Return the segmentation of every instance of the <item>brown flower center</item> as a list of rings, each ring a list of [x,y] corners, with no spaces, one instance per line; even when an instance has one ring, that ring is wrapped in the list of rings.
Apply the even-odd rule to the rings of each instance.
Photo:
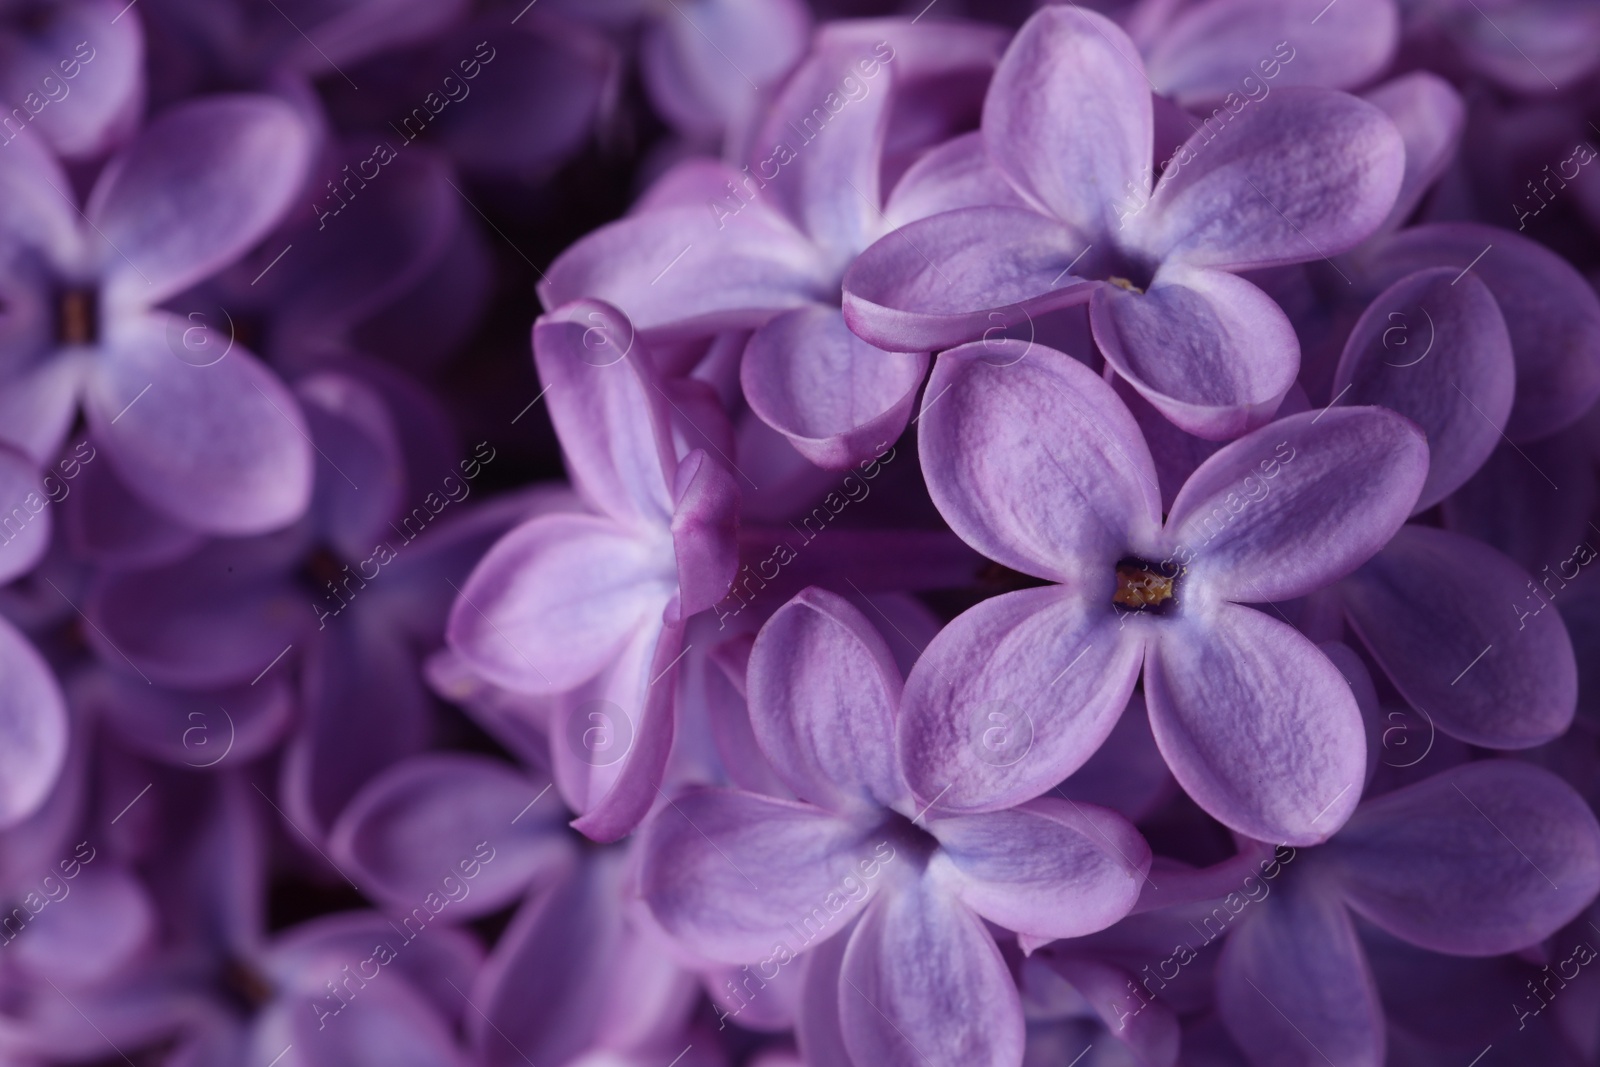
[[[1116,565],[1116,588],[1112,598],[1114,604],[1136,611],[1161,612],[1175,600],[1177,575],[1167,575],[1160,567],[1138,559],[1124,559]]]

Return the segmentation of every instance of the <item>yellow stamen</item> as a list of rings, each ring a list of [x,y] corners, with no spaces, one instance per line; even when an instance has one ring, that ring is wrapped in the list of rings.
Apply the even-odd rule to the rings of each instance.
[[[1148,567],[1134,563],[1119,563],[1116,569],[1117,587],[1112,599],[1114,603],[1134,610],[1159,606],[1173,598],[1174,580]]]

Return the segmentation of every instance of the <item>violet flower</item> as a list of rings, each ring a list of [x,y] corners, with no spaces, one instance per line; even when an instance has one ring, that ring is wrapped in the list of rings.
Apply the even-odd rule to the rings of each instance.
[[[1110,811],[1052,799],[985,814],[941,815],[914,800],[893,738],[903,706],[900,675],[882,638],[860,612],[838,596],[813,588],[786,605],[763,628],[750,655],[749,682],[751,725],[773,769],[801,800],[780,800],[735,790],[699,789],[678,795],[648,825],[641,875],[642,894],[660,924],[690,950],[713,960],[781,967],[811,948],[798,1040],[810,1061],[860,1063],[1011,1063],[1022,1057],[1022,1009],[1008,969],[984,921],[1039,938],[1072,937],[1111,925],[1133,905],[1149,862],[1148,847],[1128,823]],[[964,1015],[975,1012],[987,1021],[975,1028]]]
[[[93,437],[130,491],[150,506],[187,526],[211,534],[253,534],[284,526],[302,514],[309,500],[312,457],[302,416],[282,384],[238,344],[220,360],[209,356],[228,349],[220,337],[202,365],[182,357],[184,331],[203,328],[152,309],[241,256],[274,225],[303,180],[310,150],[310,135],[290,109],[271,97],[231,96],[189,102],[163,115],[105,167],[81,213],[61,167],[26,136],[0,149],[0,179],[10,206],[0,221],[4,265],[0,285],[6,305],[4,370],[0,374],[0,421],[8,438],[42,460],[58,449],[81,402]]]
[[[863,253],[845,277],[845,311],[852,329],[871,343],[897,350],[937,349],[976,339],[1054,308],[1088,303],[1095,341],[1108,363],[1174,423],[1205,438],[1232,438],[1268,420],[1294,381],[1300,354],[1287,319],[1269,297],[1234,272],[1321,258],[1357,245],[1384,220],[1399,189],[1404,153],[1393,124],[1375,107],[1342,94],[1316,89],[1282,90],[1260,105],[1225,109],[1226,119],[1200,129],[1166,161],[1159,181],[1153,181],[1154,129],[1149,84],[1131,41],[1109,20],[1071,7],[1051,7],[1022,28],[996,72],[985,104],[982,131],[988,159],[1014,191],[1000,206],[960,208],[902,228]]]
[[[720,408],[691,382],[665,383],[626,316],[605,304],[582,300],[541,318],[534,328],[534,357],[572,478],[593,513],[539,516],[514,530],[492,549],[468,579],[450,616],[449,643],[479,674],[497,685],[522,692],[564,695],[553,737],[567,737],[569,719],[585,714],[585,705],[603,700],[625,718],[632,744],[622,760],[599,763],[561,743],[551,744],[556,780],[570,806],[583,814],[575,826],[599,840],[612,840],[632,830],[656,798],[673,737],[673,676],[688,619],[722,599],[738,565],[735,532],[738,487],[733,474],[703,448],[688,448],[681,434],[705,425],[713,448],[724,454],[728,443]]]
[[[1177,781],[1201,807],[1232,829],[1260,838],[1303,844],[1324,839],[1345,820],[1359,797],[1365,748],[1357,709],[1344,678],[1309,640],[1271,614],[1242,606],[1286,600],[1316,591],[1355,569],[1385,544],[1410,512],[1427,475],[1427,447],[1414,424],[1379,408],[1341,408],[1289,416],[1228,445],[1201,465],[1182,488],[1162,525],[1156,471],[1132,417],[1107,384],[1076,361],[1037,345],[1004,339],[941,353],[931,377],[919,431],[923,468],[932,497],[955,531],[994,561],[1057,584],[995,596],[954,619],[935,639],[907,681],[912,700],[899,738],[912,789],[954,811],[994,811],[1044,793],[1089,758],[1122,713],[1141,671],[1155,739]],[[1010,759],[987,760],[976,744],[989,707],[1029,726]]]

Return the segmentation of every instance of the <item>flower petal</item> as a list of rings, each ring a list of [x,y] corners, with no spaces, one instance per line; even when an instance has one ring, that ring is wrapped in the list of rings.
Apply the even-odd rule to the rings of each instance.
[[[1045,347],[1008,339],[965,346],[939,355],[925,393],[919,438],[923,472],[933,501],[958,535],[992,559],[1020,571],[1058,581],[1083,582],[1089,595],[1107,594],[1116,560],[1151,543],[1161,509],[1155,468],[1135,421],[1107,384],[1082,364]]]
[[[552,692],[570,689],[593,677],[608,664],[638,627],[659,616],[675,591],[670,541],[655,547],[599,516],[541,515],[503,537],[472,572],[451,612],[449,642],[483,675],[500,686],[527,692]]]
[[[1077,938],[1112,925],[1132,910],[1149,869],[1151,850],[1132,825],[1110,810],[1048,796],[1006,811],[932,819],[927,828],[939,841],[940,849],[929,863],[929,875],[980,916],[1007,929],[1039,938]]]
[[[1202,809],[1231,829],[1258,840],[1303,845],[1324,841],[1346,821],[1359,799],[1366,772],[1365,731],[1355,697],[1335,665],[1299,632],[1255,609],[1224,603],[1202,617],[1161,620],[1147,651],[1145,691],[1155,738],[1177,781]]]
[[[1188,433],[1212,439],[1233,438],[1269,420],[1292,386],[1299,368],[1299,346],[1289,320],[1270,297],[1250,283],[1229,273],[1170,262],[1161,267],[1147,293],[1131,292],[1105,285],[1097,286],[1090,302],[1092,333],[1107,362],[1168,419]]]
[[[756,738],[778,776],[802,799],[837,812],[890,806],[906,797],[907,789],[896,761],[894,730],[903,681],[886,642],[861,611],[837,595],[812,586],[778,609],[761,629],[751,652],[746,684],[752,725]]]
[[[1394,0],[1366,0],[1326,7],[1326,0],[1211,0],[1186,6],[1159,35],[1145,58],[1149,75],[1158,92],[1189,108],[1223,103],[1228,95],[1260,105],[1274,89],[1304,85],[1344,90],[1367,82],[1387,66],[1398,43],[1400,22]]]
[[[1036,314],[1086,301],[1090,284],[1068,272],[1092,249],[1092,242],[1077,230],[1030,209],[1004,206],[963,208],[913,222],[881,238],[855,259],[842,278],[845,321],[862,340],[891,351],[922,352],[942,349],[995,334]]]
[[[517,898],[536,876],[569,855],[562,806],[553,798],[541,805],[543,785],[497,761],[466,754],[430,753],[395,764],[368,782],[342,812],[330,836],[329,848],[369,895],[402,913],[433,893],[450,897],[452,919],[464,919],[494,912]]]
[[[1315,88],[1283,88],[1263,103],[1242,110],[1218,109],[1227,124],[1217,133],[1206,125],[1180,148],[1152,195],[1150,205],[1135,217],[1131,239],[1154,255],[1200,267],[1235,271],[1322,259],[1353,248],[1371,235],[1390,213],[1400,189],[1406,150],[1395,125],[1378,107],[1344,93]]]
[[[1570,786],[1545,769],[1516,761],[1490,760],[1458,766],[1364,804],[1327,850],[1339,867],[1346,899],[1360,914],[1395,936],[1436,952],[1475,956],[1499,955],[1539,943],[1579,915],[1600,891],[1600,827],[1586,803]]]
[[[1513,441],[1532,440],[1556,432],[1585,414],[1600,395],[1600,296],[1568,262],[1542,245],[1508,230],[1468,222],[1415,226],[1383,242],[1368,258],[1375,266],[1374,284],[1384,286],[1421,268],[1448,265],[1460,271],[1470,268],[1489,288],[1504,315],[1517,361],[1516,399],[1505,431]]]
[[[1411,419],[1426,435],[1430,459],[1427,478],[1414,510],[1419,513],[1446,498],[1475,473],[1498,444],[1513,402],[1515,367],[1509,334],[1494,298],[1480,280],[1446,267],[1418,272],[1398,281],[1372,302],[1352,331],[1335,375],[1334,395],[1353,405],[1379,405]]]
[[[956,1067],[960,1065],[1022,1063],[1024,1030],[1021,1002],[1005,962],[983,922],[926,877],[872,906],[851,937],[841,969],[840,1022],[845,1044],[854,1062],[892,1067]]]
[[[1147,630],[1139,625],[1122,627],[1108,604],[1092,603],[1073,593],[1054,587],[1013,592],[982,602],[956,618],[930,644],[910,674],[902,704],[898,745],[905,774],[919,801],[945,813],[1001,810],[1044,793],[1083,764],[1105,739],[1126,706],[1136,680]]]
[[[1385,1019],[1368,963],[1349,917],[1334,894],[1319,891],[1316,882],[1283,882],[1226,940],[1217,967],[1217,1002],[1223,1021],[1252,1063],[1304,1067],[1331,1062],[1344,1067],[1383,1067],[1385,1043]]]
[[[984,107],[982,130],[991,158],[1012,182],[1042,208],[1087,235],[1106,235],[1117,229],[1117,201],[1131,197],[1142,199],[1150,186],[1153,122],[1150,89],[1138,50],[1118,25],[1102,15],[1067,5],[1046,8],[1030,18],[1013,40],[994,75]]]
[[[928,370],[928,354],[888,352],[866,343],[848,329],[839,310],[815,305],[780,314],[754,333],[745,351],[739,378],[749,405],[763,421],[784,434],[801,454],[820,466],[841,471],[873,457],[882,443],[897,440],[910,417],[917,390]]]
[[[750,963],[770,956],[781,941],[795,954],[816,938],[833,936],[864,908],[874,886],[861,893],[857,874],[894,860],[893,845],[887,845],[889,860],[882,859],[883,844],[871,824],[849,823],[810,805],[733,791],[699,788],[679,796],[651,820],[643,838],[640,877],[642,895],[659,924],[695,954],[728,963]]]
[[[105,251],[107,302],[117,307],[150,307],[198,282],[240,257],[278,222],[305,178],[312,151],[311,133],[291,106],[268,95],[211,95],[174,107],[145,128],[136,142],[102,171],[86,208],[86,217],[110,246]]]
[[[171,337],[183,333],[182,320],[158,313],[129,320],[108,341],[108,350],[89,375],[84,403],[94,440],[104,445],[108,460],[129,490],[165,515],[206,534],[232,536],[262,533],[286,526],[306,512],[314,485],[313,452],[303,414],[294,398],[276,376],[240,345],[210,365],[196,367],[171,352]]]
[[[1198,468],[1175,498],[1165,533],[1173,559],[1188,571],[1181,580],[1202,595],[1256,603],[1290,599],[1316,591],[1354,570],[1386,544],[1410,513],[1427,472],[1427,441],[1409,420],[1379,407],[1329,409],[1290,416],[1262,428],[1220,450]]]
[[[1572,644],[1558,612],[1549,608],[1550,586],[1537,587],[1525,571],[1495,550],[1472,539],[1443,530],[1406,525],[1380,554],[1341,584],[1340,591],[1350,623],[1394,685],[1412,706],[1425,710],[1445,733],[1481,747],[1518,749],[1542,744],[1562,734],[1570,723],[1578,700],[1576,666]]]
[[[1398,229],[1413,213],[1421,200],[1448,166],[1457,151],[1465,121],[1466,106],[1459,92],[1441,77],[1424,69],[1399,76],[1363,94],[1364,99],[1383,110],[1396,125],[1405,143],[1406,153],[1405,169],[1400,192],[1383,229]],[[1392,0],[1380,0],[1383,4],[1392,5]]]

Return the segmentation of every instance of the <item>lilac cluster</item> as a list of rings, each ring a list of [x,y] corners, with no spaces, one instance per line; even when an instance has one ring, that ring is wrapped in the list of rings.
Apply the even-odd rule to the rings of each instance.
[[[0,869],[0,1066],[236,1067],[1583,1067],[1600,1058],[1600,441],[1600,5],[1587,0],[199,0],[33,0],[0,5]]]

